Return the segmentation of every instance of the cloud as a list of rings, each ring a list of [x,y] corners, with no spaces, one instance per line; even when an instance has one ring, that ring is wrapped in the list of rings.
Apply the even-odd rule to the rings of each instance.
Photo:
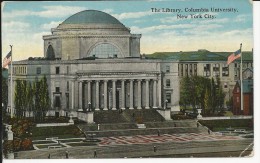
[[[55,28],[61,23],[63,22],[60,21],[52,21],[49,23],[41,25],[41,28],[45,30],[50,30],[51,28]]]
[[[10,33],[19,32],[23,32],[29,30],[30,26],[30,24],[28,23],[17,21],[11,21],[9,22],[2,22],[3,33]]]
[[[50,17],[53,18],[59,18],[74,14],[80,11],[88,9],[86,7],[76,6],[42,6],[43,10],[41,11],[22,10],[13,10],[9,12],[3,12],[3,18],[6,19],[21,17],[30,16],[36,16],[48,18]]]
[[[154,14],[154,13],[149,10],[149,11],[132,12],[123,13],[119,14],[113,14],[111,15],[118,19],[120,20],[127,19],[139,18],[147,16]]]
[[[88,9],[86,7],[76,6],[43,6],[44,10],[45,9],[44,11],[36,12],[35,15],[42,17],[63,17],[65,16],[74,14],[80,11]]]
[[[243,15],[238,15],[234,20],[234,22],[238,22],[242,23],[248,21],[246,20],[251,19],[252,21],[253,17],[248,14],[241,14]]]
[[[156,31],[160,30],[164,30],[179,29],[185,29],[190,28],[188,29],[195,27],[195,25],[193,24],[179,24],[175,25],[160,25],[152,26],[148,27],[140,28],[136,26],[133,26],[129,29],[132,29],[130,30],[136,33],[147,33]]]
[[[170,17],[165,17],[160,19],[160,22],[163,23],[173,23],[182,19],[177,19],[177,16],[172,16]]]
[[[109,13],[111,13],[115,10],[112,9],[106,9],[102,10],[103,12],[111,14]]]

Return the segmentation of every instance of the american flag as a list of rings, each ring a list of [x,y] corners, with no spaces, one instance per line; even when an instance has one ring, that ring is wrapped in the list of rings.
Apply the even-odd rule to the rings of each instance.
[[[11,50],[6,56],[3,61],[3,66],[1,67],[5,68],[11,61]]]
[[[229,54],[228,59],[227,63],[228,65],[238,58],[241,57],[241,49],[238,50],[230,55]]]

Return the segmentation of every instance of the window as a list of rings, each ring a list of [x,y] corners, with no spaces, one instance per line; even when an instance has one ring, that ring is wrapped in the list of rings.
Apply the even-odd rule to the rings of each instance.
[[[235,98],[237,99],[237,103],[239,103],[239,97]]]
[[[227,64],[223,64],[222,67],[222,76],[225,77],[229,76],[229,66]]]
[[[236,89],[237,93],[241,91],[240,90],[237,86],[237,91]]]
[[[41,74],[41,67],[37,67],[36,72],[36,74]]]
[[[220,71],[219,64],[213,64],[213,75],[215,76],[219,76],[220,75]]]
[[[185,73],[187,77],[188,75],[188,64],[185,64]]]
[[[170,72],[170,66],[168,64],[166,67],[166,72]]]
[[[228,87],[227,83],[224,83],[224,88],[228,88]]]
[[[94,49],[90,52],[90,56],[95,56],[101,58],[107,58],[115,56],[115,55],[120,56],[121,56],[121,54],[118,48],[111,44],[107,43],[103,43],[101,44],[100,44],[93,48]]]
[[[189,75],[192,75],[192,64],[190,64],[189,67]]]
[[[69,66],[67,66],[67,74],[69,74]]]
[[[183,75],[183,64],[180,64],[180,71],[182,77]]]
[[[169,102],[167,103],[171,103],[171,93],[166,93],[166,100]]]
[[[210,75],[210,64],[204,64],[204,70],[203,74],[204,76],[209,77]]]
[[[56,67],[56,74],[60,74],[60,67]]]
[[[197,76],[197,64],[194,64],[194,75]]]
[[[166,87],[170,87],[170,79],[166,79]]]
[[[55,96],[55,107],[60,107],[61,103],[60,101],[60,97],[59,96]]]
[[[67,91],[69,91],[69,81],[67,81]]]
[[[55,87],[55,92],[60,92],[60,87]]]

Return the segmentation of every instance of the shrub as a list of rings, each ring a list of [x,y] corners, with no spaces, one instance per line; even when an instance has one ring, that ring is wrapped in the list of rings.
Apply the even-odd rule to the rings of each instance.
[[[24,141],[21,142],[21,150],[32,150],[33,148],[33,144],[31,139],[26,138],[22,140]]]

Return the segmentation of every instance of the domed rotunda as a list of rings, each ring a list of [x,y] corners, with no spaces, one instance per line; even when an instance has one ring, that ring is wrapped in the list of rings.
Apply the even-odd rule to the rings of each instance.
[[[131,34],[130,29],[126,27],[118,20],[114,17],[106,13],[100,11],[94,10],[86,10],[77,13],[71,16],[64,21],[55,28],[51,30],[52,34],[43,36],[44,42],[44,49],[45,57],[51,59],[55,59],[59,58],[62,60],[81,59],[95,56],[97,58],[105,58],[116,57],[120,58],[129,57],[140,57],[140,42],[141,34]]]

